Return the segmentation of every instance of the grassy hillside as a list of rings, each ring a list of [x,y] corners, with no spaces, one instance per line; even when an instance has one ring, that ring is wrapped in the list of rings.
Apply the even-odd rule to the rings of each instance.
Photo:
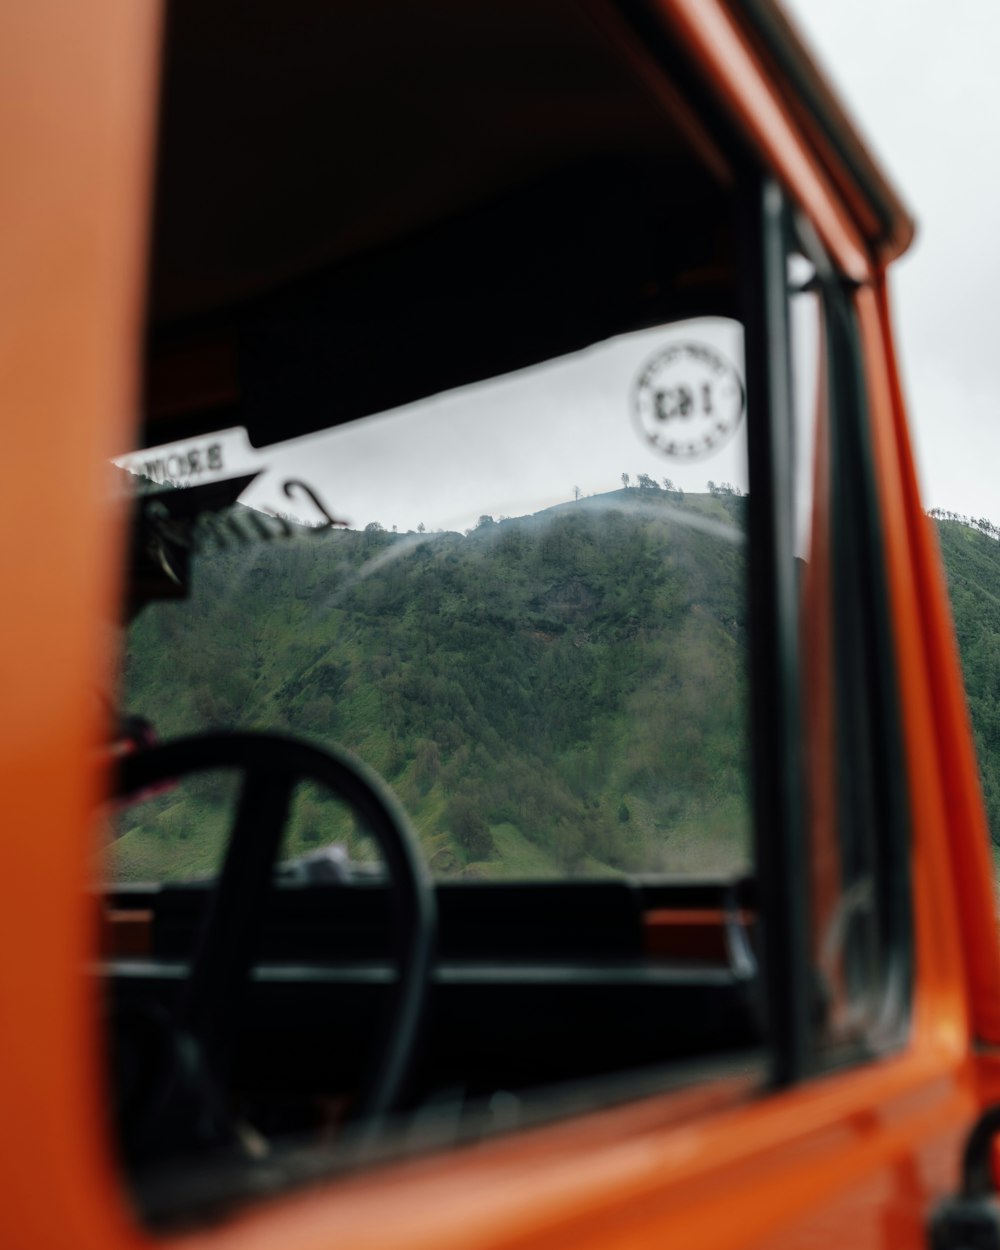
[[[633,489],[559,506],[532,517],[482,521],[472,532],[398,535],[377,527],[219,550],[198,556],[192,600],[149,606],[129,631],[122,705],[153,720],[161,737],[221,727],[278,729],[345,746],[379,770],[403,799],[437,874],[537,876],[647,870],[688,871],[737,869],[748,862],[749,820],[746,745],[746,647],[742,532],[746,500],[728,493],[687,496]],[[947,573],[993,842],[1000,848],[1000,542],[994,526],[939,516],[936,521]],[[127,812],[110,856],[119,877],[168,879],[211,872],[218,859],[233,798],[231,780],[205,776]],[[321,793],[302,793],[286,851],[294,855],[336,840],[362,859],[373,855],[350,815]]]
[[[993,533],[983,532],[988,523],[980,523],[975,527],[958,521],[938,519],[937,526],[949,587],[992,839],[1000,847],[1000,545]]]
[[[743,498],[726,494],[685,496],[634,489],[563,505],[532,517],[495,522],[486,516],[469,534],[392,535],[376,526],[208,553],[199,557],[192,600],[148,606],[129,632],[123,705],[153,721],[162,737],[214,727],[276,728],[345,746],[377,769],[401,796],[437,873],[520,876],[648,870],[733,870],[747,861],[746,658]],[[209,871],[220,847],[228,801],[221,779],[205,778],[131,810],[112,853],[119,877],[162,879]],[[289,854],[338,839],[365,855],[350,817],[318,793],[300,799]]]

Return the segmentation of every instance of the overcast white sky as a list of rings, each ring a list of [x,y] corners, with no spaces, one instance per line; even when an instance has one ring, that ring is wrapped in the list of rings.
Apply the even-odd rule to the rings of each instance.
[[[918,238],[908,254],[893,267],[892,291],[904,378],[926,506],[939,506],[1000,521],[1000,146],[1000,5],[994,0],[951,0],[946,6],[926,0],[785,0],[785,5],[918,220]]]
[[[624,472],[634,485],[643,473],[662,487],[666,478],[685,491],[704,492],[707,480],[747,488],[745,428],[742,397],[743,327],[723,318],[702,318],[614,338],[558,360],[438,396],[383,414],[257,451],[250,447],[242,430],[178,444],[128,458],[135,468],[158,457],[172,477],[191,448],[207,463],[209,445],[220,441],[224,476],[259,470],[261,475],[240,498],[244,503],[318,523],[322,518],[298,491],[286,499],[281,488],[288,478],[302,479],[319,493],[332,514],[357,529],[375,520],[385,528],[465,531],[482,516],[521,516],[572,500],[577,487],[583,497],[621,489]],[[683,383],[699,403],[708,384],[715,406],[708,422],[696,412],[670,423],[691,433],[727,416],[729,428],[709,453],[692,458],[670,458],[650,447],[635,416],[634,391],[638,375],[669,346],[693,345],[719,363],[715,373],[677,358],[656,375],[661,388]]]
[[[926,507],[939,506],[1000,522],[1000,243],[1000,4],[995,0],[952,0],[946,9],[928,0],[784,0],[789,12],[918,219],[918,239],[891,274],[897,334]],[[259,454],[227,454],[227,474],[247,465],[269,469],[243,499],[318,520],[308,505],[297,507],[277,493],[286,476],[299,475],[318,487],[333,512],[359,527],[374,519],[388,527],[467,528],[482,513],[517,515],[569,499],[576,485],[586,494],[618,488],[622,471],[669,477],[688,490],[703,490],[707,478],[746,486],[741,437],[705,460],[680,464],[648,450],[631,415],[634,379],[651,357],[671,341],[692,341],[719,350],[740,369],[743,350],[731,326],[701,322],[614,341],[548,366],[416,405],[425,419],[413,423],[390,414],[323,437],[294,442]]]

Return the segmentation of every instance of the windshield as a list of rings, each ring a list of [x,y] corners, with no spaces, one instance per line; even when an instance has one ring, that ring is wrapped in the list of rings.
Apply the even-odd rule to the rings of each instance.
[[[387,779],[411,817],[435,876],[476,878],[739,873],[749,866],[745,500],[741,326],[729,320],[705,318],[623,336],[584,352],[257,452],[238,431],[124,458],[144,488],[183,498],[229,481],[240,501],[213,513],[192,554],[187,597],[145,605],[128,630],[121,705],[161,738],[222,727],[279,730],[349,749]],[[233,801],[226,778],[205,777],[165,791],[121,814],[109,855],[118,880],[182,880],[213,873]],[[302,793],[285,845],[285,872],[313,860],[332,873],[364,873],[373,853],[348,812],[320,794]]]

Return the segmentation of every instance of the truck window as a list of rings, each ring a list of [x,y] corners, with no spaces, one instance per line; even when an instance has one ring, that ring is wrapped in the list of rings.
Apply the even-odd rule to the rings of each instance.
[[[478,879],[616,875],[625,872],[739,876],[751,868],[747,744],[746,489],[742,331],[735,321],[705,318],[625,336],[557,361],[316,435],[258,456],[265,470],[228,514],[229,528],[206,531],[192,562],[190,598],[151,604],[134,620],[127,635],[124,704],[166,736],[234,727],[273,728],[343,745],[376,768],[403,798],[436,876]],[[166,792],[124,813],[109,858],[115,880],[178,880],[206,875],[221,850],[226,790],[201,783]],[[352,834],[314,799],[304,801],[283,853],[291,861],[333,844],[353,862]],[[281,486],[303,480],[347,524],[320,534],[306,531],[317,510],[306,494],[290,502]],[[260,527],[281,528],[251,508],[288,511],[298,505],[297,534],[263,542]],[[190,453],[143,453],[131,463],[186,463]]]
[[[861,391],[833,390],[813,411],[816,471],[795,454],[789,369],[791,217],[777,190],[704,100],[692,105],[683,65],[675,93],[652,93],[619,48],[574,15],[555,38],[549,5],[504,14],[504,108],[497,109],[495,46],[455,11],[452,44],[401,25],[388,32],[359,13],[334,48],[302,116],[282,117],[295,142],[224,142],[264,108],[256,49],[232,37],[227,88],[197,54],[199,9],[179,7],[167,50],[143,422],[134,452],[120,458],[136,489],[120,739],[126,790],[103,862],[108,923],[105,965],[119,1145],[136,1201],[150,1221],[354,1166],[681,1085],[743,1099],[802,1077],[877,1038],[899,929],[884,835],[900,818],[879,778],[892,767],[891,691],[878,685],[884,618],[872,552],[878,512],[867,493]],[[367,106],[386,38],[422,40],[428,73]],[[820,377],[831,378],[850,344],[835,281],[811,258],[824,296]],[[385,800],[391,838],[367,806],[314,782],[322,751]],[[399,150],[401,185],[386,189],[370,153]],[[419,866],[401,889],[391,839],[407,843]],[[319,170],[296,121],[339,158]],[[236,750],[239,778],[201,767]],[[143,772],[143,760],[183,759],[175,774]],[[801,507],[793,495],[796,464],[812,475]],[[280,757],[285,773],[269,800],[266,779]]]

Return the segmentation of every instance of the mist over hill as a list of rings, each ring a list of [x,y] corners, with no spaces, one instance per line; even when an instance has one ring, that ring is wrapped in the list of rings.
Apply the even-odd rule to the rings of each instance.
[[[950,519],[954,514],[933,514],[945,567],[967,693],[992,841],[1000,848],[1000,540],[1000,531],[986,519]]]
[[[737,871],[749,865],[745,498],[725,490],[699,495],[635,487],[556,506],[533,516],[497,520],[486,516],[468,533],[391,533],[378,526],[207,550],[198,556],[191,600],[150,605],[129,630],[122,705],[151,719],[161,737],[231,726],[279,730],[346,747],[375,768],[401,797],[437,875],[521,876],[646,871]],[[935,517],[948,578],[993,841],[1000,846],[1000,540],[990,523]],[[200,777],[125,813],[112,853],[112,870],[123,879],[171,879],[213,871],[232,810],[231,788],[223,778]],[[302,794],[284,853],[292,857],[337,840],[359,859],[373,856],[352,819],[320,792]]]
[[[738,870],[748,862],[749,796],[746,717],[745,498],[723,490],[697,496],[635,486],[515,519],[484,517],[470,532],[397,535],[378,526],[204,552],[198,558],[191,601],[151,605],[129,630],[123,704],[153,721],[161,737],[221,727],[278,729],[345,746],[376,769],[402,798],[436,873],[487,876]],[[165,878],[212,870],[225,828],[225,786],[207,777],[187,784],[187,802],[172,793],[132,810],[112,851],[118,876]],[[319,793],[303,797],[286,853],[296,855],[337,837],[364,855],[352,825]]]

